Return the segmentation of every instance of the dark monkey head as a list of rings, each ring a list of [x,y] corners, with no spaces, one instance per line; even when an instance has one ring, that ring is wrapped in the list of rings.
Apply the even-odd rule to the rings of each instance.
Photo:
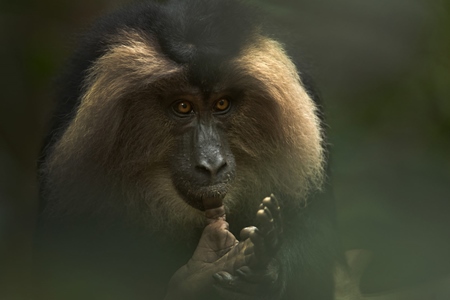
[[[158,231],[169,222],[174,229],[202,226],[204,219],[202,210],[208,201],[225,204],[229,215],[241,214],[243,219],[252,216],[261,199],[272,192],[291,196],[299,202],[284,205],[300,205],[310,191],[319,188],[322,180],[323,152],[320,125],[315,106],[305,89],[295,67],[279,43],[265,36],[257,23],[252,25],[241,6],[231,1],[193,1],[189,5],[181,2],[172,6],[146,4],[105,18],[90,32],[74,58],[62,85],[61,102],[42,166],[43,189],[49,212],[62,213],[123,214]]]

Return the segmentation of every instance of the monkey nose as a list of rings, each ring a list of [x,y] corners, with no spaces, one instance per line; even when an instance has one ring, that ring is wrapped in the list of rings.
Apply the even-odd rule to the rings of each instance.
[[[200,160],[196,166],[196,170],[206,176],[210,179],[214,179],[224,173],[227,168],[227,163],[226,161],[223,157],[219,156],[221,157],[217,157],[214,159],[208,159]]]

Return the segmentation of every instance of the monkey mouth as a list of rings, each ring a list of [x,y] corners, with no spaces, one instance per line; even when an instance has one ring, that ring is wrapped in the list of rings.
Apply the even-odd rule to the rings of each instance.
[[[193,187],[192,186],[188,189],[184,190],[183,188],[179,191],[184,201],[191,206],[202,211],[205,211],[205,209],[215,208],[221,206],[224,198],[228,191],[229,185],[225,183],[220,183],[218,184],[209,186]]]

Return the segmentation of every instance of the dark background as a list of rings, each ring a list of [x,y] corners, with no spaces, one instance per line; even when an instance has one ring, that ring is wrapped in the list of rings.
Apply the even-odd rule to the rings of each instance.
[[[291,33],[294,43],[302,47],[294,53],[310,63],[310,69],[323,98],[332,156],[331,166],[341,234],[345,249],[365,248],[374,252],[374,259],[363,278],[362,287],[365,292],[380,291],[434,280],[450,274],[450,1],[413,0],[262,0],[254,2]],[[37,209],[36,159],[51,107],[52,78],[70,53],[78,34],[98,15],[128,1],[78,0],[0,1],[0,173],[0,299],[29,299],[31,284],[30,268],[32,238]]]

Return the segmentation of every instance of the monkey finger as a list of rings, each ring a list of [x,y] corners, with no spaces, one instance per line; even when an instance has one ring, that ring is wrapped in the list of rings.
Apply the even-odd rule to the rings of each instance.
[[[271,299],[279,299],[280,286],[271,278],[261,278],[263,281],[258,281],[254,276],[255,282],[244,281],[240,276],[233,276],[229,274],[223,274],[223,272],[219,272],[215,279],[216,283],[214,286],[219,295],[222,299],[247,300],[262,299],[266,300]]]
[[[274,225],[273,224],[273,219],[272,215],[270,211],[267,207],[262,208],[264,209],[259,209],[256,215],[257,223],[258,223],[258,227],[260,230],[260,234],[264,236],[268,234],[269,232],[273,230]]]
[[[232,275],[229,273],[225,271],[221,271],[212,275],[213,279],[218,283],[222,285],[225,284],[231,285],[234,279]]]
[[[240,233],[240,240],[242,241],[247,239],[250,238],[251,233],[257,228],[254,226],[250,226],[242,229]]]
[[[221,296],[225,299],[237,299],[241,300],[248,299],[254,299],[254,296],[250,295],[258,295],[261,291],[261,286],[257,284],[251,283],[245,281],[240,279],[239,276],[234,276],[224,271],[213,274],[215,282],[214,286]]]
[[[267,235],[263,236],[264,242],[264,246],[265,254],[269,256],[273,257],[278,250],[281,245],[282,238],[279,233],[275,230],[271,230]],[[255,251],[258,252],[258,251],[259,250]]]
[[[277,199],[274,194],[271,194],[270,197],[263,198],[262,205],[268,208],[271,212],[273,216],[273,218],[280,218],[280,208],[279,203]]]
[[[267,217],[272,216],[270,224],[266,222],[266,228],[268,231],[264,236],[267,244],[272,245],[275,249],[277,245],[280,241],[282,236],[282,230],[283,232],[281,221],[282,221],[281,216],[280,208],[278,204],[278,201],[273,194],[269,197],[266,197],[261,204],[261,205],[266,213]],[[269,210],[270,214],[266,212]],[[268,225],[270,225],[270,230],[268,226]]]
[[[278,236],[281,236],[283,231],[282,221],[281,210],[279,203],[275,195],[271,194],[269,203],[265,203],[270,210],[272,214],[273,218],[273,223]]]
[[[245,266],[235,271],[237,272],[235,274],[243,280],[251,283],[270,284],[275,282],[278,278],[278,272],[267,268],[263,269],[258,269],[256,270],[251,268],[247,266]]]
[[[250,260],[248,265],[253,268],[257,269],[261,269],[266,267],[267,263],[270,261],[271,257],[268,252],[266,248],[267,248],[265,243],[264,238],[259,232],[258,228],[256,228],[250,235],[250,239],[253,244],[254,244],[253,248],[254,256],[255,259]]]
[[[264,242],[264,238],[261,234],[259,229],[256,227],[249,233],[249,237],[251,241],[252,241],[255,246],[260,247],[258,246],[263,246]]]
[[[264,225],[266,229],[266,233],[261,235],[261,230],[256,229],[250,233],[250,240],[255,244],[254,250],[256,257],[260,260],[263,265],[276,254],[281,244],[281,238],[278,233],[273,226],[269,222],[269,224]],[[267,228],[271,225],[271,229]]]
[[[225,213],[225,209],[223,205],[218,207],[205,209],[205,216],[208,224],[214,223],[215,222],[219,220],[225,220],[226,218]]]
[[[260,209],[264,209],[265,211],[269,210],[271,218],[273,227],[276,231],[280,231],[282,230],[281,221],[282,221],[281,216],[281,210],[277,200],[273,194],[269,197],[264,198],[260,206]]]

